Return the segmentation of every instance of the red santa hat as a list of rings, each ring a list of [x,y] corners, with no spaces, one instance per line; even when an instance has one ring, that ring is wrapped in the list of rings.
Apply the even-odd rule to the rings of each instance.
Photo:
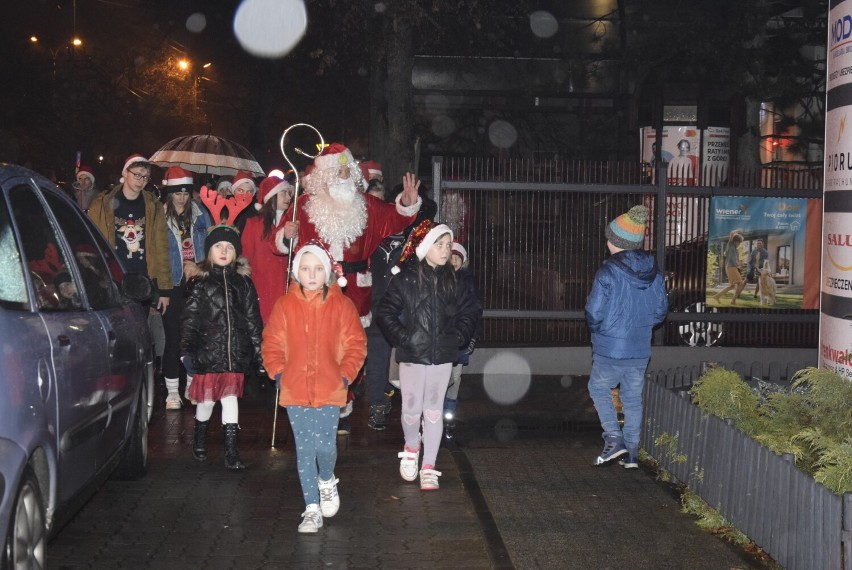
[[[80,165],[77,171],[76,175],[78,176],[83,175],[89,179],[93,185],[95,181],[95,177],[92,168],[86,165]]]
[[[252,177],[251,173],[246,172],[242,171],[238,171],[234,177],[231,188],[234,192],[239,185],[248,183],[250,186],[252,194],[256,194],[257,190],[257,187]]]
[[[298,270],[301,258],[306,253],[312,253],[321,261],[328,277],[332,275],[332,270],[337,276],[337,283],[341,288],[346,286],[348,282],[343,273],[341,264],[335,261],[328,250],[323,243],[317,240],[313,239],[303,246],[299,248],[294,257],[292,267],[292,273],[295,280],[299,282]]]
[[[438,224],[428,219],[424,220],[410,232],[409,236],[405,243],[397,265],[390,270],[393,275],[398,274],[403,263],[414,253],[421,262],[425,257],[430,247],[444,234],[449,234],[452,241],[453,235],[452,230],[446,224]]]
[[[452,250],[453,254],[460,256],[463,264],[467,259],[467,252],[465,248],[459,243],[454,241],[452,244]]]
[[[135,165],[143,166],[150,169],[151,165],[147,158],[139,154],[134,154],[129,156],[126,160],[122,169],[122,174],[126,171],[131,167]],[[124,183],[124,177],[122,176],[119,180],[120,183]]]
[[[339,166],[346,165],[352,166],[357,164],[350,150],[340,143],[332,143],[323,149],[322,154],[315,159],[313,164],[316,169],[322,170],[330,168],[338,168]]]
[[[150,168],[150,163],[148,159],[140,154],[133,154],[127,158],[125,162],[123,167],[122,172],[126,171],[129,168],[136,164],[143,165],[147,168]]]
[[[255,207],[258,211],[262,209],[262,205],[268,202],[273,197],[279,193],[292,187],[289,182],[286,181],[277,176],[269,176],[261,182],[257,195],[257,200],[255,203]]]
[[[371,160],[367,160],[359,164],[361,170],[364,178],[368,182],[373,179],[382,179],[383,177],[380,163]]]
[[[193,188],[193,178],[190,172],[178,166],[171,166],[166,170],[162,184],[164,194],[175,192],[191,192]]]

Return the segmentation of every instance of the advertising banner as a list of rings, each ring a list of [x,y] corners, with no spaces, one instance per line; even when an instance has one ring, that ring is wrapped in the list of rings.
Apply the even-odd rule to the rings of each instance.
[[[730,129],[726,127],[709,127],[701,132],[695,126],[663,126],[661,158],[662,164],[666,169],[667,182],[671,185],[694,186],[700,184],[706,186],[718,186],[726,179],[730,160]],[[641,157],[646,166],[648,180],[654,182],[656,173],[655,163],[656,130],[651,127],[642,127],[640,131]]]
[[[710,209],[707,274],[707,303],[712,306],[727,306],[770,309],[802,309],[803,287],[805,274],[807,199],[791,198],[712,197]]]
[[[703,131],[701,161],[701,186],[719,186],[727,179],[730,160],[730,129],[723,127],[709,127]]]
[[[826,97],[825,163],[824,178],[820,312],[819,366],[834,370],[846,377],[852,377],[852,362],[848,359],[852,346],[852,321],[848,320],[852,312],[852,253],[852,188],[852,94],[852,2],[841,0],[829,3]]]

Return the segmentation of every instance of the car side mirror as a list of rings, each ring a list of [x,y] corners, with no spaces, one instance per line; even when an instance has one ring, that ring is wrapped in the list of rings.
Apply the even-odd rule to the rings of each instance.
[[[126,273],[121,284],[122,293],[129,298],[136,301],[141,302],[149,300],[153,294],[153,284],[149,278],[139,273]]]

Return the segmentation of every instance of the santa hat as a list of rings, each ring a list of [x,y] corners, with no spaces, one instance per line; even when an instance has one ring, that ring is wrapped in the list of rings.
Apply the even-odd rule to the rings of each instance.
[[[638,205],[633,207],[626,213],[619,216],[610,222],[605,229],[605,235],[608,241],[618,248],[625,250],[639,249],[643,245],[645,238],[646,225],[649,215],[649,209],[644,206]]]
[[[148,159],[140,154],[133,154],[127,158],[125,162],[123,167],[122,172],[126,171],[129,168],[138,163],[146,168],[150,168],[150,163]]]
[[[193,188],[193,178],[190,172],[178,166],[171,166],[166,170],[162,184],[163,188],[162,190],[164,194],[175,192],[191,192]]]
[[[257,190],[257,187],[255,183],[251,174],[247,172],[242,171],[238,171],[235,176],[231,187],[234,192],[238,186],[249,182],[252,194],[256,194]]]
[[[82,175],[88,178],[93,185],[95,181],[95,177],[92,168],[86,165],[80,165],[77,171],[76,175],[78,176]]]
[[[335,262],[329,251],[322,242],[315,240],[311,240],[300,248],[295,254],[292,266],[292,273],[295,280],[300,283],[298,274],[298,270],[301,258],[305,253],[313,253],[321,262],[326,272],[327,277],[332,275],[332,269],[337,276],[337,283],[341,288],[346,286],[348,282],[343,273],[342,267],[340,263]]]
[[[126,160],[122,169],[122,174],[126,171],[131,167],[135,165],[143,166],[150,169],[151,165],[147,158],[139,154],[134,154],[129,156]],[[119,181],[122,183],[124,182],[124,177],[122,176]]]
[[[276,176],[269,176],[261,182],[257,195],[257,200],[255,204],[255,207],[258,211],[262,209],[262,205],[268,202],[273,197],[279,193],[292,187],[288,182]]]
[[[333,143],[323,149],[322,154],[315,159],[313,164],[316,169],[322,170],[330,168],[338,168],[339,166],[346,165],[352,166],[357,164],[350,150],[340,143]]]
[[[467,258],[467,252],[465,248],[459,243],[454,241],[452,244],[452,250],[453,254],[456,254],[460,256],[462,260],[462,263],[466,262]]]
[[[391,269],[391,273],[395,275],[400,272],[400,266],[414,253],[421,262],[424,259],[430,247],[444,234],[449,234],[452,241],[453,235],[452,230],[446,224],[437,224],[431,220],[423,220],[423,221],[411,231],[404,245],[398,264]]]
[[[371,160],[367,160],[359,164],[359,165],[365,180],[369,181],[375,178],[381,179],[383,176],[380,163]]]

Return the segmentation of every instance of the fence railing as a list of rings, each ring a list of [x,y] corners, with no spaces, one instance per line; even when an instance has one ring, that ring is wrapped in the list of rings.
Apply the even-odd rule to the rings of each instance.
[[[551,345],[585,345],[591,341],[585,325],[584,307],[595,273],[606,255],[604,229],[611,219],[637,204],[647,204],[652,211],[646,248],[657,251],[659,265],[669,274],[670,315],[654,342],[661,345],[817,346],[818,311],[785,309],[709,309],[705,306],[710,198],[715,195],[821,198],[821,170],[765,168],[753,172],[705,168],[701,180],[714,182],[715,186],[694,186],[675,173],[674,178],[649,172],[646,164],[623,162],[508,160],[437,157],[433,162],[432,180],[440,218],[466,246],[485,310],[482,343],[490,346]]]
[[[645,385],[645,417],[641,445],[661,466],[698,495],[767,552],[781,565],[791,570],[814,568],[852,570],[852,494],[836,495],[797,468],[791,456],[778,456],[738,430],[732,424],[706,414],[690,402],[686,390],[672,390],[669,386],[688,387],[695,369],[656,372]],[[800,363],[774,364],[767,366],[776,373],[786,369],[787,379],[799,368]]]

